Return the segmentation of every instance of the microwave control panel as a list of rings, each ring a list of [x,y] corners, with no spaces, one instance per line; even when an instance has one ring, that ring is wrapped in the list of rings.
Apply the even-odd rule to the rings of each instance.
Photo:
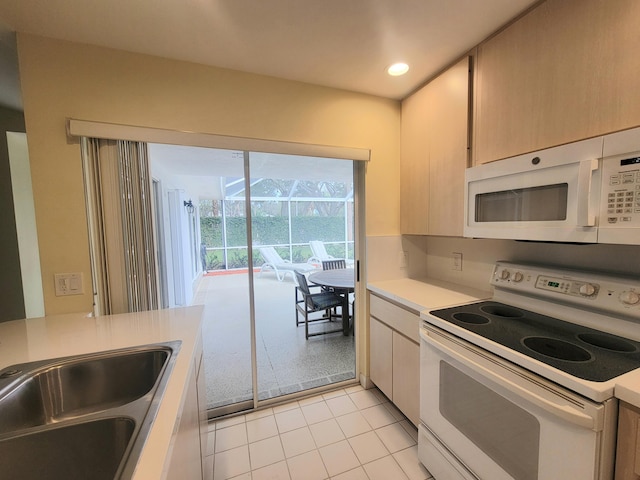
[[[600,222],[600,227],[640,227],[640,152],[634,154],[611,157],[603,159]]]

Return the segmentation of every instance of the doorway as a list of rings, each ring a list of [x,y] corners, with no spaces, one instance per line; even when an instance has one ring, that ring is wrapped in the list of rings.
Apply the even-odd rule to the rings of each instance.
[[[321,240],[329,256],[346,259],[354,268],[357,251],[354,232],[356,223],[354,177],[357,162],[339,159],[194,147],[148,144],[152,175],[160,189],[160,210],[178,206],[174,215],[184,219],[184,229],[171,235],[171,224],[179,225],[179,218],[168,223],[169,232],[158,227],[159,236],[174,253],[180,242],[189,268],[176,269],[174,265],[159,266],[166,271],[183,272],[183,292],[175,292],[168,305],[204,304],[205,320],[203,328],[207,399],[211,417],[256,407],[291,396],[357,380],[355,336],[334,333],[305,339],[304,326],[296,327],[294,297],[296,289],[292,274],[280,278],[271,270],[262,268],[265,261],[259,248],[273,247],[284,261],[309,265],[314,269],[321,269],[321,264],[313,256],[309,242]],[[170,263],[172,255],[165,253],[164,257]],[[174,290],[181,283],[173,279]]]

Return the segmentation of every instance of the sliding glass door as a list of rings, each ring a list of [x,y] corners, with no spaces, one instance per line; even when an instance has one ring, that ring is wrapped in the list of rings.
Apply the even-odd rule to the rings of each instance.
[[[259,153],[242,151],[149,144],[151,170],[156,192],[155,199],[163,204],[156,211],[174,212],[170,215],[155,215],[167,224],[157,230],[165,249],[163,257],[167,263],[159,269],[167,273],[167,302],[170,307],[191,304],[204,304],[204,324],[203,333],[208,406],[213,416],[249,409],[281,397],[356,379],[356,351],[353,330],[305,338],[304,318],[296,310],[297,287],[292,265],[298,264],[307,276],[322,269],[321,260],[311,248],[310,243],[320,244],[326,256],[343,259],[348,268],[354,268],[354,162],[348,160]],[[313,331],[335,330],[335,326],[322,324],[340,322],[335,315],[331,320],[314,322]],[[266,257],[265,249],[273,250],[279,259],[275,263]],[[354,296],[349,294],[347,315],[352,315]]]

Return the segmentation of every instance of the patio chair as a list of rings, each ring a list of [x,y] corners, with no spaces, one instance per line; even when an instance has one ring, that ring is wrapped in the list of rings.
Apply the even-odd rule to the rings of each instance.
[[[331,260],[326,260],[322,261],[322,270],[327,270],[346,269],[346,261],[343,259],[335,259]],[[326,291],[334,292],[334,288],[323,286],[321,290]],[[334,307],[333,313],[337,315],[337,311]]]
[[[275,273],[278,281],[282,281],[285,277],[287,273],[291,274],[293,278],[293,272],[296,270],[304,272],[308,272],[314,270],[314,266],[307,263],[292,263],[288,260],[283,260],[273,247],[261,247],[259,249],[260,253],[264,260],[264,262],[259,273],[260,276],[265,269],[272,269]]]
[[[346,261],[343,259],[336,259],[332,260],[326,260],[322,261],[322,266],[323,270],[328,270],[345,269],[346,267]]]
[[[307,339],[312,336],[341,332],[343,331],[342,322],[339,322],[339,328],[335,329],[309,333],[309,323],[320,321],[330,322],[334,318],[340,318],[343,316],[333,315],[330,312],[343,305],[343,298],[339,295],[333,292],[321,291],[316,293],[312,293],[305,277],[304,274],[298,271],[294,271],[295,277],[298,284],[295,291],[296,297],[296,327],[303,323],[305,326],[305,338]],[[311,313],[324,312],[322,316],[317,318],[310,318]],[[299,320],[299,314],[304,315],[304,322]],[[302,297],[297,296],[299,291]]]

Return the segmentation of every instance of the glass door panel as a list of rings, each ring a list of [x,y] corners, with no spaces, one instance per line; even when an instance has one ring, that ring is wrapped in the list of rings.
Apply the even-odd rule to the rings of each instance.
[[[273,247],[284,262],[301,265],[300,270],[323,270],[320,261],[308,262],[313,256],[309,241],[323,241],[328,254],[336,258],[349,259],[349,266],[353,268],[353,256],[348,256],[353,250],[353,165],[351,161],[299,156],[264,154],[251,152],[250,159],[251,224],[254,258],[254,265],[263,271],[254,278],[258,400],[265,400],[355,378],[355,344],[352,332],[345,336],[341,332],[305,338],[304,316],[299,314],[300,325],[296,325],[296,283],[290,266],[283,266],[278,277],[272,269],[261,269],[266,260],[260,253],[260,248]],[[315,333],[339,329],[341,320],[337,315],[332,319],[313,322],[309,329]],[[355,299],[351,293],[349,304]],[[312,287],[314,293],[320,289]],[[322,316],[323,312],[312,316]]]
[[[172,273],[174,277],[183,276],[182,282],[170,281],[170,306],[181,306],[174,300],[185,296],[176,296],[178,288],[191,289],[198,287],[191,303],[204,305],[203,328],[204,362],[208,409],[216,416],[254,407],[253,382],[252,339],[247,238],[247,219],[244,176],[245,164],[243,152],[215,149],[153,144],[149,146],[153,176],[162,179],[161,185],[179,198],[174,233],[165,235],[167,248],[165,256],[177,265],[169,265],[165,270]],[[176,242],[170,243],[171,237],[179,239],[184,236],[181,249]],[[197,246],[197,263],[193,263],[193,243]],[[187,208],[189,200],[196,210],[190,214]],[[181,261],[184,268],[177,268]]]

